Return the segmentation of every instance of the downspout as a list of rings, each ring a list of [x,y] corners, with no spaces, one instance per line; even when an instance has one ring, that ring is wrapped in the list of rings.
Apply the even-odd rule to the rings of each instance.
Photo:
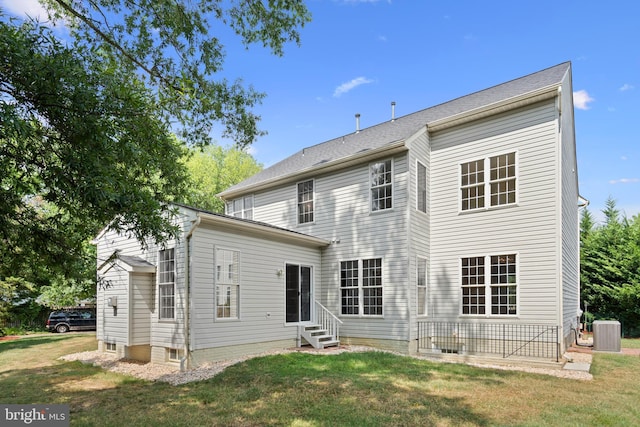
[[[558,338],[562,354],[566,351],[564,316],[564,256],[563,229],[564,213],[563,204],[564,200],[563,187],[563,160],[563,145],[562,110],[562,86],[557,87],[556,108],[557,133],[556,138],[556,150],[558,186],[556,189],[556,203],[558,207],[556,239],[557,239],[557,248],[556,246],[558,264],[557,283],[558,300],[557,313],[560,330]]]
[[[198,215],[187,235],[185,241],[185,301],[184,308],[185,312],[184,331],[185,342],[184,345],[184,354],[180,361],[180,371],[183,372],[186,370],[188,362],[190,358],[190,289],[191,267],[191,239],[194,232],[201,222],[201,217]]]

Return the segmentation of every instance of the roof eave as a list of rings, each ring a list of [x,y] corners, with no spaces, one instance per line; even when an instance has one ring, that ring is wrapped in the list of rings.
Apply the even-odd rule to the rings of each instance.
[[[233,229],[252,232],[255,235],[261,235],[271,237],[278,237],[285,240],[314,247],[324,247],[328,246],[332,243],[328,240],[317,237],[283,229],[271,227],[255,223],[245,221],[241,221],[236,218],[210,214],[205,212],[197,212],[200,219],[200,224],[204,224],[208,223],[214,225],[221,225],[225,226],[225,230],[233,230]]]
[[[327,162],[321,165],[316,165],[288,174],[262,181],[258,183],[234,190],[226,190],[217,195],[224,199],[231,199],[245,194],[254,192],[290,182],[294,182],[305,177],[340,169],[388,154],[393,154],[407,150],[404,138],[403,140],[395,141],[378,148],[364,151]]]
[[[491,116],[546,100],[554,98],[557,94],[562,82],[558,82],[520,95],[505,99],[495,103],[489,104],[484,106],[430,122],[427,125],[430,132],[435,132],[487,117]]]

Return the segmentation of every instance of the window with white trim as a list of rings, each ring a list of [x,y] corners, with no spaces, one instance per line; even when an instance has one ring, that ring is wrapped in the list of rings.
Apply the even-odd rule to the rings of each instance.
[[[167,357],[168,361],[176,362],[181,360],[182,356],[182,350],[175,348],[168,348],[167,351]]]
[[[462,289],[462,314],[481,315],[486,313],[485,307],[486,303],[485,292],[485,276],[484,257],[462,258],[462,269],[461,273]]]
[[[517,315],[517,254],[506,254],[479,257],[461,258],[462,311],[464,315],[504,315]],[[487,264],[489,268],[485,268]]]
[[[460,197],[461,203],[460,207],[462,211],[482,209],[487,206],[492,207],[516,204],[516,152],[509,153],[460,164]],[[485,200],[488,193],[490,201]],[[488,169],[489,174],[485,173]]]
[[[418,307],[417,312],[418,316],[427,316],[427,304],[428,298],[427,289],[427,259],[422,257],[417,257],[417,295]]]
[[[491,157],[489,158],[490,168],[490,180],[489,178],[491,200],[490,205],[495,206],[514,204],[516,201],[516,160],[515,152],[507,154]]]
[[[175,313],[175,248],[165,249],[159,251],[158,270],[159,304],[159,319],[175,319]]]
[[[297,192],[298,224],[310,223],[314,222],[314,180],[308,180],[297,184]]]
[[[504,255],[491,256],[491,314],[496,315],[517,315],[517,277],[516,254],[510,254]]]
[[[416,209],[422,212],[426,213],[427,205],[427,169],[425,165],[418,161],[417,162],[417,170],[416,177],[417,181],[416,186],[416,194],[417,198],[416,202]]]
[[[393,177],[392,166],[392,162],[391,159],[370,164],[371,211],[378,211],[392,208]]]
[[[217,248],[215,252],[215,287],[216,293],[215,298],[216,314],[216,318],[238,318],[239,308],[239,265],[240,255],[239,251]]]
[[[383,299],[382,258],[375,258],[371,259],[341,261],[340,266],[341,310],[341,314],[350,315],[379,316],[383,314]]]
[[[245,219],[253,219],[254,197],[253,195],[250,195],[232,200],[227,202],[226,207],[226,214],[232,216]]]

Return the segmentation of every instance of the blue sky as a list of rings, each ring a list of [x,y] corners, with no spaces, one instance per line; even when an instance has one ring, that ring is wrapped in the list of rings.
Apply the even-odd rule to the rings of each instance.
[[[262,116],[261,128],[269,132],[252,146],[251,152],[258,161],[268,166],[301,149],[355,131],[355,113],[360,113],[362,129],[391,118],[391,100],[396,102],[396,116],[401,116],[567,61],[572,61],[580,193],[591,202],[589,209],[598,219],[608,196],[616,199],[618,208],[629,216],[640,213],[640,141],[635,126],[640,117],[640,2],[632,1],[476,1],[441,2],[413,0],[309,0],[307,4],[314,19],[303,28],[301,46],[287,45],[284,58],[274,57],[257,45],[246,50],[238,43],[228,43],[224,74],[231,79],[239,78],[268,95],[256,112]],[[0,5],[17,14],[32,5],[31,14],[36,14],[37,0],[0,0]]]

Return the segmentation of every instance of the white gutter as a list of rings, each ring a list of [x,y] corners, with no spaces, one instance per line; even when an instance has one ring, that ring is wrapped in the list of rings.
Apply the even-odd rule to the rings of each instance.
[[[321,247],[328,246],[332,243],[329,240],[284,229],[249,221],[239,219],[232,217],[213,215],[203,212],[199,212],[198,215],[199,220],[215,225],[224,226],[224,231],[235,230],[251,233],[253,235],[261,235],[273,238],[279,238],[313,247]]]
[[[430,132],[435,132],[494,115],[510,110],[533,104],[545,100],[554,98],[557,94],[559,84],[554,84],[540,89],[500,101],[495,103],[470,110],[428,123],[427,125]]]

